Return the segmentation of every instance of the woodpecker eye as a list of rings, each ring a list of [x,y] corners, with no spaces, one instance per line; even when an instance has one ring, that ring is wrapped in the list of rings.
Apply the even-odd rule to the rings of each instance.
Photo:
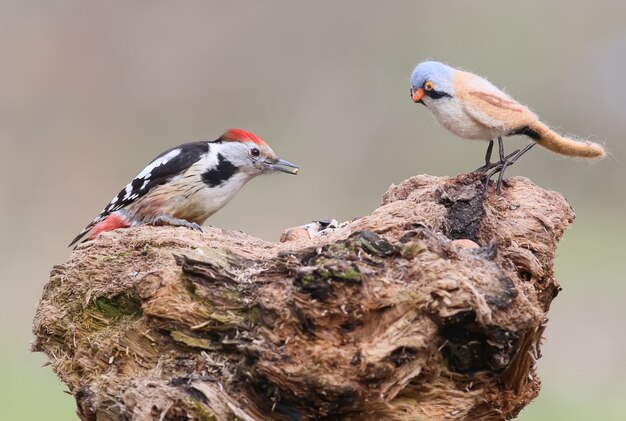
[[[424,83],[424,90],[427,91],[432,91],[434,88],[434,86],[432,82],[428,81]]]
[[[258,157],[260,155],[260,151],[256,148],[252,148],[250,152],[253,157]]]

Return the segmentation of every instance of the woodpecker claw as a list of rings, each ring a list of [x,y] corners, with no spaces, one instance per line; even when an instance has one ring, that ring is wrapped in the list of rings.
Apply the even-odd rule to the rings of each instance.
[[[168,215],[159,215],[150,224],[157,226],[167,225],[181,227],[185,227],[193,230],[202,231],[202,229],[200,225],[194,222],[186,221],[188,220],[178,218]]]

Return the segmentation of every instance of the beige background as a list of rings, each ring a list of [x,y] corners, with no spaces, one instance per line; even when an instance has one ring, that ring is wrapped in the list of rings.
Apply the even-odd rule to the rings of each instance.
[[[436,124],[427,110],[410,102],[408,78],[415,63],[431,56],[486,76],[563,132],[605,142],[613,156],[595,163],[563,159],[536,147],[508,173],[527,175],[544,187],[561,191],[577,211],[578,218],[559,249],[558,274],[564,288],[551,309],[551,320],[539,369],[544,385],[541,397],[521,414],[520,419],[617,420],[626,418],[626,363],[624,257],[625,168],[621,163],[625,154],[626,98],[626,3],[617,1],[596,2],[538,1],[523,2],[317,1],[204,1],[164,2],[0,1],[0,419],[72,420],[75,405],[48,368],[40,368],[45,358],[27,353],[33,310],[51,266],[68,258],[67,244],[153,156],[175,144],[198,139],[213,139],[230,126],[246,128],[265,138],[281,156],[302,166],[300,177],[277,176],[254,180],[210,224],[276,240],[283,228],[319,218],[346,219],[373,211],[387,187],[417,173],[452,175],[479,167],[487,144],[459,140]],[[510,139],[508,148],[523,146],[525,139]]]

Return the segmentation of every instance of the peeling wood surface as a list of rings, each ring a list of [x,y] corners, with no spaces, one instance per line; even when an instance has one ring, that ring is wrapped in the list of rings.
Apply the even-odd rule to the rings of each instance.
[[[553,273],[557,242],[575,215],[561,194],[545,191],[524,178],[509,178],[501,196],[483,192],[482,174],[465,174],[452,179],[418,175],[388,189],[377,211],[310,240],[294,231],[290,242],[268,243],[245,234],[208,227],[201,233],[180,228],[142,227],[107,233],[77,249],[66,263],[54,267],[35,316],[33,350],[47,353],[54,369],[76,398],[79,416],[85,420],[188,420],[268,420],[344,419],[349,420],[482,419],[511,419],[539,393],[540,381],[534,369],[550,304],[560,289]]]

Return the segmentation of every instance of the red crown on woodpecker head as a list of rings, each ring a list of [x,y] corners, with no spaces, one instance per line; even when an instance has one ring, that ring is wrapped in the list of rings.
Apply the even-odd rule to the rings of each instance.
[[[249,141],[255,143],[259,145],[266,144],[261,138],[254,134],[250,132],[240,129],[235,128],[231,128],[224,133],[220,138],[221,140],[228,141],[244,142]]]

